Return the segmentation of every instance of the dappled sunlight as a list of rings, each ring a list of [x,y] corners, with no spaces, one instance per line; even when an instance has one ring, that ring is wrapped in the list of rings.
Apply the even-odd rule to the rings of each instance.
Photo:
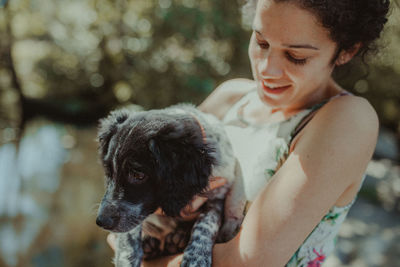
[[[384,211],[377,206],[371,204],[360,198],[352,208],[349,213],[348,218],[344,223],[339,233],[339,238],[336,251],[327,262],[327,266],[338,266],[333,264],[335,262],[341,262],[340,266],[396,266],[400,259],[399,250],[400,252],[400,227],[399,223],[400,219],[400,214],[396,213],[388,213]]]
[[[220,0],[137,0],[119,1],[103,0],[83,1],[17,0],[0,0],[0,266],[12,267],[47,266],[111,266],[112,252],[105,240],[107,233],[95,225],[97,207],[104,191],[103,170],[98,160],[96,139],[98,120],[114,108],[127,107],[133,110],[160,108],[179,102],[199,103],[222,82],[231,78],[252,78],[248,58],[249,24],[242,20],[239,6],[242,1]],[[324,266],[396,266],[400,261],[400,162],[398,141],[400,134],[400,9],[394,4],[380,44],[382,52],[367,58],[368,67],[359,61],[344,67],[334,75],[339,84],[351,92],[367,99],[378,113],[381,129],[374,160],[368,165],[366,178],[357,199],[340,231],[335,252]],[[239,145],[248,146],[264,142],[267,147],[267,135]],[[254,183],[252,190],[258,189],[261,185]],[[272,176],[272,168],[263,171]],[[260,157],[257,164],[267,159]]]

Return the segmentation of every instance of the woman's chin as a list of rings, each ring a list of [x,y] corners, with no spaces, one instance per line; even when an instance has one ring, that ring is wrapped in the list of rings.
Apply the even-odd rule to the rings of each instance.
[[[285,92],[279,93],[272,93],[272,94],[266,91],[262,88],[258,88],[258,95],[261,101],[265,104],[273,108],[277,108],[286,106],[289,98],[288,97],[288,92],[285,88]],[[289,90],[291,89],[289,88],[288,88]]]

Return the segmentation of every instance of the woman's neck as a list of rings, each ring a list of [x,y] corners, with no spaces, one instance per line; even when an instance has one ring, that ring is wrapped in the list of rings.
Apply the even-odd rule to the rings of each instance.
[[[285,118],[291,117],[295,114],[322,102],[325,100],[330,98],[345,91],[345,90],[338,85],[331,77],[324,86],[322,86],[311,94],[304,97],[296,103],[289,106],[279,107],[275,108],[271,108],[271,114],[277,112],[282,113]]]
[[[260,98],[256,96],[243,106],[241,112],[243,117],[252,122],[256,124],[260,123],[269,123],[283,121],[296,114],[321,102],[345,91],[331,78],[324,87],[314,92],[314,94],[307,96],[305,99],[294,105],[289,106],[277,107],[271,107],[262,102]]]

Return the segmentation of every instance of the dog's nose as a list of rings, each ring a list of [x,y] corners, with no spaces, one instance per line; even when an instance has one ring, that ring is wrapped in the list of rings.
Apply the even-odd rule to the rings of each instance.
[[[111,230],[116,225],[118,221],[116,217],[106,216],[98,216],[96,220],[96,224],[101,227],[107,230]]]

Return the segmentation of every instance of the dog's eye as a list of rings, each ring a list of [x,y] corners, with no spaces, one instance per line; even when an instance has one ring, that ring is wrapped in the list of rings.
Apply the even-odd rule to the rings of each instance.
[[[146,178],[146,175],[144,173],[137,171],[136,171],[133,170],[128,173],[128,177],[127,179],[129,183],[135,184],[143,182]]]

